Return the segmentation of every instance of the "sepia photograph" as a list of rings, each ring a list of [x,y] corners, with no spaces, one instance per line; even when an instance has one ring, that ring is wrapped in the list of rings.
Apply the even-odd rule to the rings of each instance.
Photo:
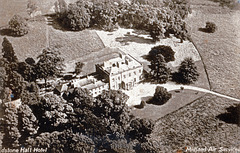
[[[0,153],[240,153],[240,0],[0,0]]]

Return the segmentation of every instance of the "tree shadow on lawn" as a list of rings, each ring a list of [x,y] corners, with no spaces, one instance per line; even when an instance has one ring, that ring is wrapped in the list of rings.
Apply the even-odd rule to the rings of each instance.
[[[134,35],[129,34],[125,34],[124,37],[117,37],[115,40],[121,43],[126,43],[124,44],[131,42],[139,43],[144,44],[154,44],[156,43],[152,41],[152,39],[142,37]]]
[[[0,35],[2,36],[6,36],[17,37],[21,37],[24,35],[18,35],[14,34],[12,30],[7,28],[4,28],[0,29]]]
[[[55,14],[51,15],[52,14],[46,14],[48,15],[44,15],[47,19],[47,25],[49,25],[53,27],[54,29],[59,30],[64,32],[69,31],[73,31],[70,29],[62,26],[57,19],[57,16]]]
[[[212,33],[210,32],[209,31],[209,30],[205,28],[200,28],[197,30],[203,32],[208,33]]]
[[[238,124],[236,125],[240,126],[240,105],[236,106],[232,106],[226,109],[228,111],[217,116],[217,118],[227,123],[232,124]]]
[[[138,105],[137,105],[132,106],[138,109],[143,109],[146,105],[148,102],[148,101],[152,99],[152,96],[148,96],[146,97],[142,97],[141,99],[141,103]]]

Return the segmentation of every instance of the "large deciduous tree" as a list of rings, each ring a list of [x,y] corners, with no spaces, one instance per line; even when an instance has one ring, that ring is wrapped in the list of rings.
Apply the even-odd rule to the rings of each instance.
[[[14,15],[11,20],[10,20],[8,24],[9,24],[9,28],[12,32],[12,34],[18,36],[22,36],[28,33],[29,28],[28,27],[27,23],[25,19],[19,15]]]
[[[164,38],[164,34],[166,31],[164,27],[164,23],[159,21],[154,21],[150,23],[149,26],[148,31],[150,32],[150,36],[151,36],[154,42],[158,41],[161,39],[159,38]]]
[[[63,128],[69,121],[68,115],[73,112],[73,110],[72,106],[68,104],[65,100],[60,97],[51,94],[47,94],[40,100],[39,107],[39,112],[38,117],[41,122],[42,125],[41,126],[43,131],[51,132],[53,130],[59,130]]]
[[[148,54],[148,59],[150,60],[154,59],[157,55],[161,54],[164,58],[165,62],[167,62],[167,63],[171,61],[174,61],[175,59],[174,54],[175,56],[175,53],[170,46],[160,45],[158,46],[156,46],[151,49]]]
[[[45,87],[46,87],[46,83],[48,78],[52,77],[56,77],[56,76],[60,75],[63,69],[64,65],[63,63],[64,61],[62,57],[60,57],[60,53],[57,51],[53,51],[48,48],[47,49],[43,49],[42,54],[41,53],[38,57],[38,61],[36,65],[36,70],[38,78],[44,79],[45,83]]]
[[[120,91],[111,90],[109,91],[105,91],[97,97],[95,114],[99,117],[103,117],[108,119],[112,119],[114,122],[119,124],[122,126],[126,126],[127,123],[128,125],[129,115],[129,110],[126,104],[126,101],[129,97],[127,95]]]
[[[39,94],[39,90],[37,84],[33,82],[30,83],[25,86],[24,87],[21,94],[21,97],[20,97],[23,104],[25,104],[31,107],[32,107],[36,106],[39,102],[40,98]]]
[[[18,115],[19,125],[21,130],[20,130],[22,137],[20,139],[20,143],[24,143],[27,138],[27,137],[36,135],[38,131],[39,127],[38,125],[38,121],[34,114],[33,114],[32,110],[28,105],[24,104],[23,104],[19,106],[18,111]]]
[[[26,63],[27,62],[21,62],[19,63],[18,64],[18,73],[21,74],[22,78],[23,77],[25,81],[31,82],[35,82],[37,78],[36,72],[35,65],[31,65]]]
[[[148,135],[151,134],[152,131],[154,127],[154,122],[152,120],[136,118],[131,121],[129,130],[129,134],[132,139],[136,139],[140,141],[141,142],[145,142],[147,138]]]
[[[60,14],[59,17],[60,23],[67,28],[71,30],[76,31],[82,30],[89,27],[90,26],[91,16],[90,10],[87,5],[89,3],[81,0],[77,2],[72,4],[69,4],[68,9],[68,10]]]
[[[118,10],[116,4],[115,6],[112,2],[106,3],[100,2],[96,3],[96,1],[93,5],[93,10],[91,16],[91,26],[96,26],[104,30],[111,31],[113,31],[116,26],[117,20],[117,14]]]

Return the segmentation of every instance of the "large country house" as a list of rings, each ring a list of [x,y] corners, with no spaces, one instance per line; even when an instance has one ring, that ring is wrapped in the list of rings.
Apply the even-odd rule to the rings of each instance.
[[[103,90],[120,90],[118,89],[130,90],[137,84],[142,80],[143,72],[143,66],[140,62],[130,55],[122,52],[119,52],[119,56],[95,65],[96,71],[94,74],[86,76],[82,78],[78,78],[74,79],[69,82],[62,83],[55,87],[55,93],[60,94],[64,92],[69,90],[70,88],[74,88],[78,87],[88,89],[91,95],[94,97],[102,93]]]
[[[128,90],[129,90],[142,80],[143,67],[142,64],[134,58],[131,55],[127,54],[120,53],[120,56],[116,58],[111,59],[100,64],[96,64],[96,73],[100,75],[105,81],[105,82],[109,83],[109,88],[113,90],[123,89]]]

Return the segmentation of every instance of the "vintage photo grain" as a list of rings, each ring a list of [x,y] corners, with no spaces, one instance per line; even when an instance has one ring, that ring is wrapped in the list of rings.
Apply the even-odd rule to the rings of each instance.
[[[198,153],[236,153],[240,151],[240,0],[235,0],[0,0],[0,153]]]

